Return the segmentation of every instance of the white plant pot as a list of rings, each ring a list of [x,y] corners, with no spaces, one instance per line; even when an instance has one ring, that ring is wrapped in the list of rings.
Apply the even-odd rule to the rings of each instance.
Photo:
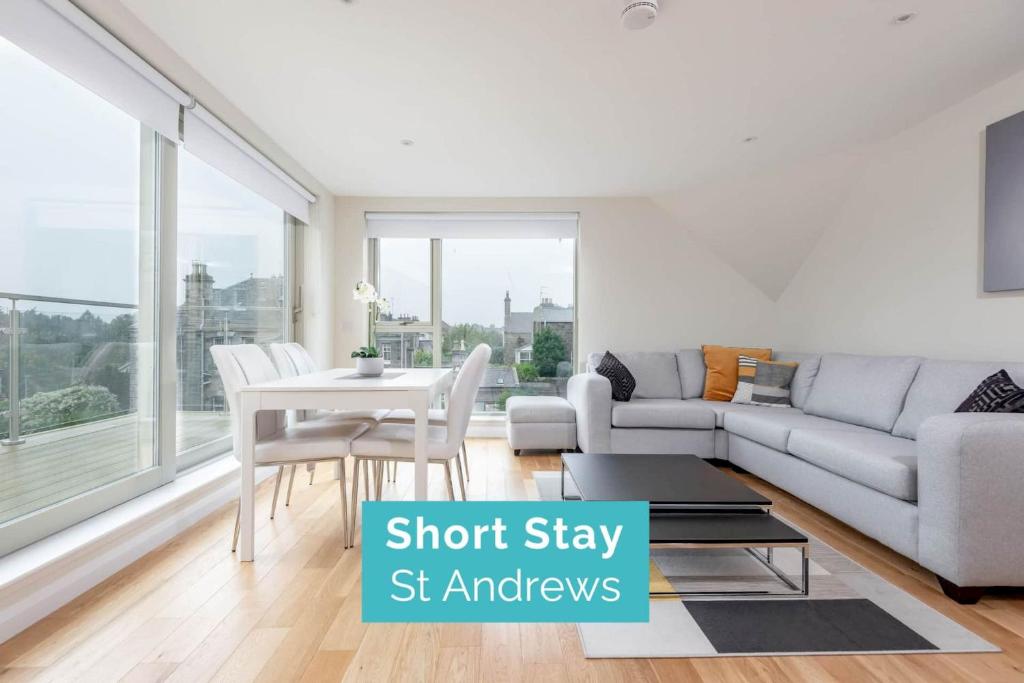
[[[379,357],[377,358],[356,358],[356,369],[359,374],[365,376],[381,376],[384,370],[384,359]]]

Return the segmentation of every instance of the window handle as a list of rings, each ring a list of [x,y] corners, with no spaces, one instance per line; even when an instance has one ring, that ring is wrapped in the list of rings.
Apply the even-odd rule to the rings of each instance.
[[[293,324],[297,323],[303,311],[302,298],[302,284],[297,287],[297,300],[292,309]]]

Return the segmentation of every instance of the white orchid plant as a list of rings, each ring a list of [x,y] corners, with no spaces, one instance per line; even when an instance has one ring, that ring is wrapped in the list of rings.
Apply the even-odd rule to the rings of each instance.
[[[372,315],[388,314],[391,310],[391,305],[388,299],[380,295],[370,282],[360,281],[356,283],[352,293],[354,300],[367,304]]]

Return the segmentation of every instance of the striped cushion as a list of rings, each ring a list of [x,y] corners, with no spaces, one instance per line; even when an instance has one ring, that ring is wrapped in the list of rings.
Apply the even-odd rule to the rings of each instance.
[[[731,402],[737,403],[778,407],[791,407],[790,398],[790,385],[799,363],[761,360],[740,354],[738,362],[738,385]]]

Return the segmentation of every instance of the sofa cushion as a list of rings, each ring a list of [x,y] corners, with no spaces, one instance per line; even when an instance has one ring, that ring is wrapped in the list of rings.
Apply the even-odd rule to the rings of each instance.
[[[625,365],[636,380],[636,388],[631,398],[667,398],[682,399],[682,390],[675,352],[611,352]],[[588,356],[588,370],[595,370],[605,354],[591,352]]]
[[[1001,369],[1006,369],[1016,384],[1024,385],[1024,363],[970,362],[966,361],[924,360],[908,393],[904,407],[892,431],[895,436],[916,439],[918,428],[928,418],[936,415],[953,413],[964,398],[972,392],[982,380]]]
[[[762,406],[758,406],[728,402],[716,401],[710,401],[699,398],[687,399],[685,403],[707,408],[713,411],[715,415],[717,428],[724,428],[724,419],[726,414],[733,412],[753,411],[756,412],[764,408]]]
[[[847,423],[805,414],[794,408],[778,408],[758,406],[749,406],[754,410],[739,412],[727,412],[724,418],[724,428],[730,433],[735,434],[782,452],[786,453],[791,430],[798,429],[836,430],[870,432],[868,429]]]
[[[912,440],[897,437],[881,432],[853,432],[830,430],[795,429],[791,432],[787,450],[794,456],[836,474],[888,495],[907,501],[917,501],[917,466],[916,443]]]
[[[687,349],[676,353],[677,364],[682,386],[682,395],[683,399],[699,398],[703,395],[706,370],[703,352],[699,349]]]
[[[798,364],[793,361],[774,361],[760,360],[741,355],[739,361],[737,389],[730,402],[773,407],[791,407],[791,383]]]
[[[620,428],[708,429],[715,429],[715,413],[707,407],[694,405],[690,402],[672,399],[635,399],[627,403],[621,402],[613,402],[611,422],[613,427]]]
[[[803,410],[809,414],[890,432],[903,407],[904,400],[922,360],[916,357],[893,357],[838,354],[827,354],[822,357],[820,367]]]
[[[596,369],[596,373],[608,379],[611,386],[612,399],[619,401],[629,401],[636,387],[636,380],[625,365],[611,352],[606,352]]]
[[[727,401],[731,400],[736,390],[738,381],[738,363],[740,354],[746,356],[761,360],[771,360],[772,350],[767,348],[754,348],[726,347],[715,345],[703,345],[702,349],[706,368],[705,384],[703,398],[709,400],[720,400]]]
[[[509,398],[506,403],[506,420],[511,423],[575,423],[576,417],[575,408],[565,399],[555,396],[514,396]]]
[[[809,395],[820,366],[821,354],[816,354],[796,352],[773,352],[773,360],[797,362],[798,367],[791,383],[791,404],[797,408],[803,408]]]
[[[957,408],[955,412],[1024,413],[1024,389],[1016,384],[1004,368],[984,379],[977,387]]]

